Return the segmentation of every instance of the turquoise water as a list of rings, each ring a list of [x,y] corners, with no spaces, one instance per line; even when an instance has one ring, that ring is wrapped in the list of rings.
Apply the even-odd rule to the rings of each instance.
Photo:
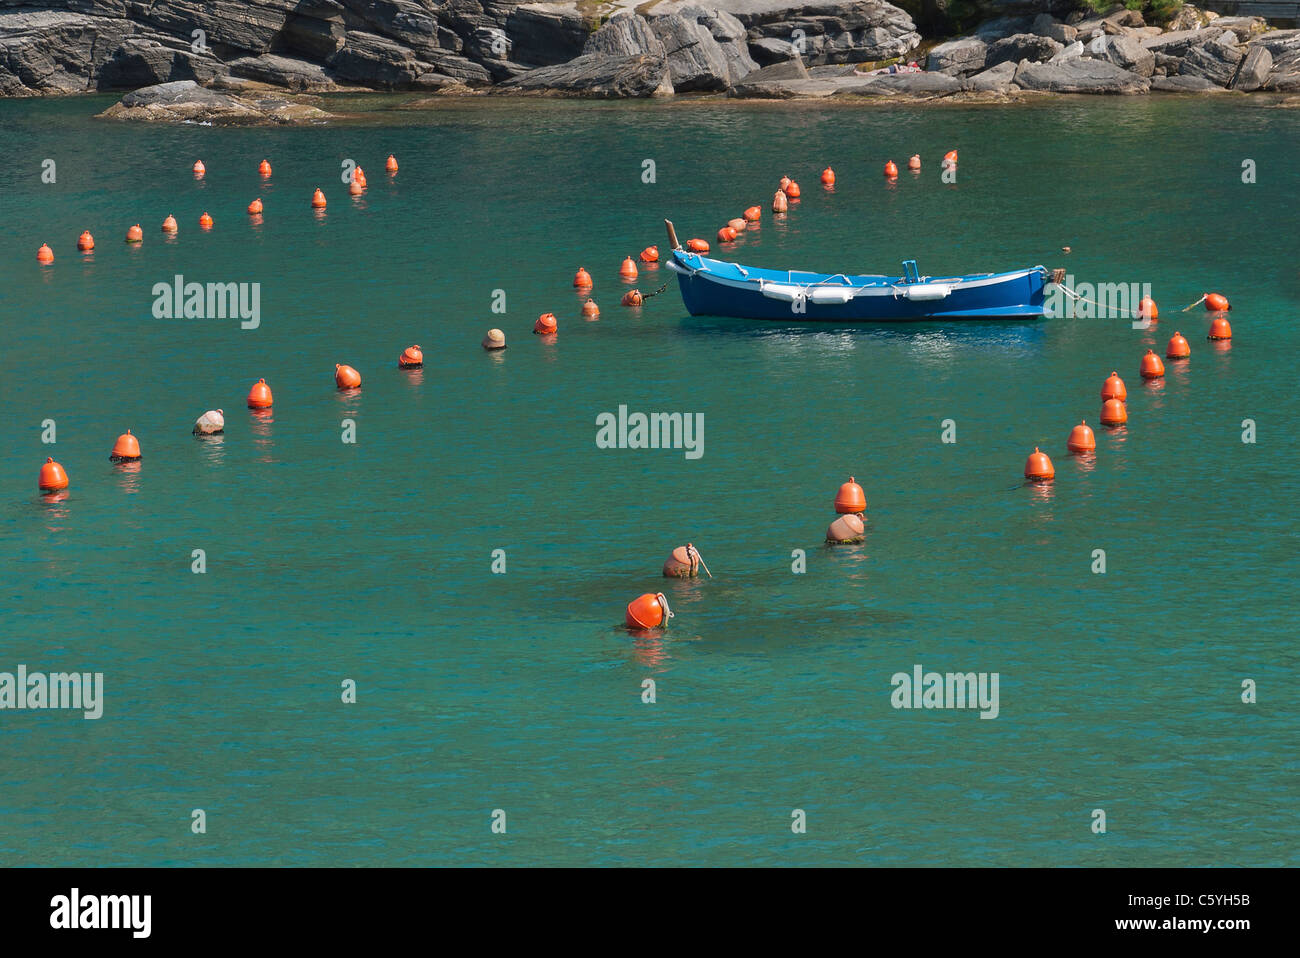
[[[105,713],[0,711],[0,860],[7,864],[199,865],[706,864],[818,865],[1296,865],[1296,441],[1298,114],[1248,103],[1138,98],[1017,107],[914,109],[772,105],[459,102],[431,112],[384,111],[326,128],[234,130],[113,125],[90,118],[111,99],[0,103],[0,303],[4,454],[0,461],[1,669],[103,671]],[[915,257],[926,274],[1064,265],[1078,282],[1151,282],[1162,320],[1146,332],[1121,319],[1054,319],[1031,325],[798,328],[686,317],[674,285],[638,312],[619,307],[621,258],[663,238],[662,218],[704,239],[752,203],[765,208],[783,172],[800,181],[804,198],[780,224],[768,212],[733,257],[757,265],[886,272]],[[892,709],[890,676],[923,668],[1000,674],[1000,713]],[[630,409],[704,414],[704,453],[596,448],[597,414]],[[261,283],[261,321],[152,318],[153,285],[181,273],[188,281]],[[1081,417],[1096,425],[1102,379],[1115,368],[1129,385],[1128,428],[1099,434],[1095,462],[1069,457],[1064,439]],[[869,496],[869,535],[863,546],[824,547],[834,492],[852,473]],[[620,625],[630,598],[663,588],[678,615],[663,635],[632,637]],[[1149,387],[1136,374],[1141,354],[1178,328],[1191,340],[1192,359]],[[1177,312],[1210,289],[1233,300],[1231,346],[1207,344],[1205,311]],[[715,578],[679,583],[658,576],[669,550],[691,539]],[[34,486],[47,454],[63,462],[73,482],[66,500],[44,501]],[[592,271],[601,319],[584,323],[570,280],[579,264]],[[1025,487],[1020,471],[1035,444],[1057,464],[1051,488]],[[115,436],[130,427],[145,452],[136,469],[107,461]],[[224,440],[193,440],[192,420],[214,406],[227,414]],[[270,417],[250,416],[243,399],[260,376],[276,394]],[[348,157],[368,170],[367,196],[350,201],[339,172]],[[887,186],[879,169],[917,152],[926,170]],[[395,357],[413,341],[427,354],[422,372],[398,371]],[[359,394],[335,391],[335,362],[362,372]],[[511,348],[489,356],[478,343],[489,326],[505,329]],[[529,334],[542,311],[560,317],[553,343]],[[959,182],[941,183],[938,158],[960,149]],[[330,197],[323,219],[307,207],[317,185]],[[74,250],[83,228],[99,243],[91,259]],[[244,207],[262,195],[265,222],[251,226]],[[833,194],[817,183],[826,163],[839,173]],[[169,212],[181,223],[172,243],[158,229]],[[638,282],[652,292],[670,278],[663,268]],[[1258,703],[1240,702],[1243,679],[1258,683]],[[791,832],[792,809],[807,812],[807,834]],[[641,702],[643,679],[657,680],[657,703]],[[194,808],[207,812],[207,834],[190,831]],[[1256,161],[1258,182],[1241,183],[1242,160]],[[191,573],[193,549],[206,550],[207,573]],[[55,250],[52,268],[34,261],[42,241]],[[955,420],[957,443],[940,442],[943,419]],[[40,182],[45,158],[56,160],[57,183]],[[339,701],[345,679],[357,682],[357,703]],[[143,246],[120,242],[139,221]]]

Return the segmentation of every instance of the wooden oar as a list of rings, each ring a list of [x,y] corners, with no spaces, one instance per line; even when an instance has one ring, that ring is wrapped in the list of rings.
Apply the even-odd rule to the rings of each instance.
[[[682,249],[681,245],[677,237],[673,223],[669,220],[665,219],[665,223],[671,249]]]

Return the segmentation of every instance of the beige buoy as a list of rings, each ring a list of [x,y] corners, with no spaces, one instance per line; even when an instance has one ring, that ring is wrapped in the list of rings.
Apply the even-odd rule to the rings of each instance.
[[[663,565],[663,576],[668,577],[690,578],[698,575],[699,567],[699,556],[692,545],[676,547]]]
[[[197,419],[193,429],[193,435],[210,435],[224,432],[224,415],[221,409],[207,411]]]
[[[864,536],[865,524],[859,515],[853,514],[845,514],[840,516],[830,524],[826,536],[827,543],[845,544],[861,542]]]
[[[499,350],[506,348],[505,336],[501,329],[493,328],[488,331],[482,342],[483,348],[490,351]]]

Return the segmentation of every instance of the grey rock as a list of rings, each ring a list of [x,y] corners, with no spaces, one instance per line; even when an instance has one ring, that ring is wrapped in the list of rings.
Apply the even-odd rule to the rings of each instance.
[[[1157,52],[1154,53],[1156,66],[1157,70],[1164,70],[1167,75],[1177,75],[1182,63],[1182,58]]]
[[[423,57],[417,55],[414,50],[390,38],[358,30],[352,30],[347,33],[344,46],[326,61],[326,66],[338,78],[367,86],[392,89],[430,86],[429,74],[440,74],[467,84],[485,84],[491,82],[491,75],[486,68],[465,58],[438,48],[433,48]]]
[[[855,63],[903,57],[920,43],[920,36],[909,14],[884,0],[727,0],[724,9],[744,25],[755,60],[760,62],[789,59],[775,44],[761,44],[762,40],[774,40],[788,45],[798,40],[800,56],[808,64]],[[646,12],[653,17],[680,12],[683,6],[699,5],[699,0],[689,4],[674,0],[656,4]]]
[[[753,58],[760,67],[764,67],[801,58],[796,47],[790,42],[773,38],[763,38],[750,42],[748,46]]]
[[[200,123],[216,125],[255,125],[321,123],[330,119],[330,115],[308,102],[280,96],[257,95],[241,96],[205,89],[190,79],[146,87],[128,94],[99,116],[106,118],[146,122],[183,123]]]
[[[334,54],[343,45],[346,30],[344,24],[343,5],[332,0],[304,0],[293,7],[279,36],[279,41],[287,52],[321,61]]]
[[[800,84],[808,83],[815,84],[833,82],[835,78],[823,77],[813,78],[801,58],[795,58],[766,66],[752,72],[729,90],[729,96],[747,98],[787,98],[801,94],[790,91],[798,89]]]
[[[1078,31],[1076,27],[1062,23],[1046,12],[1035,18],[1028,32],[1049,38],[1063,44],[1071,44],[1077,39]]]
[[[208,44],[219,56],[267,53],[286,26],[293,4],[284,0],[155,0],[151,2],[134,0],[126,4],[130,18],[169,34],[189,40],[194,30],[203,30]]]
[[[493,89],[504,92],[547,93],[598,98],[645,98],[671,95],[673,91],[666,57],[643,54],[626,57],[613,57],[600,53],[581,55],[566,63],[534,69],[504,82]]]
[[[975,73],[984,69],[989,48],[985,41],[975,37],[965,37],[939,44],[929,52],[926,67],[927,71],[940,72],[955,76]]]
[[[725,90],[757,68],[743,41],[744,29],[734,17],[717,10],[708,11],[695,7],[686,9],[681,13],[657,18],[651,21],[651,27],[666,51],[672,83],[676,92]]]
[[[1257,16],[1240,16],[1236,17],[1220,17],[1214,21],[1214,27],[1234,33],[1240,42],[1245,42],[1268,30],[1268,24],[1264,17]]]
[[[1151,90],[1160,92],[1181,93],[1205,93],[1224,92],[1222,87],[1202,77],[1196,76],[1172,76],[1155,78],[1151,82]]]
[[[1081,57],[1085,51],[1085,47],[1082,41],[1077,40],[1064,47],[1053,56],[1048,62],[1054,64]]]
[[[963,86],[961,81],[944,74],[920,72],[911,73],[860,75],[851,70],[828,73],[824,67],[818,67],[801,76],[796,65],[800,60],[757,70],[729,92],[734,97],[770,99],[843,97],[869,97],[929,99],[959,92]]]
[[[1091,56],[1106,60],[1124,69],[1144,77],[1152,76],[1156,63],[1155,54],[1141,46],[1139,42],[1127,36],[1114,35],[1097,38],[1088,45],[1087,50]]]
[[[982,92],[1007,92],[1018,88],[1014,83],[1014,78],[1018,65],[1008,61],[999,64],[970,78],[966,82],[966,89]]]
[[[857,78],[860,82],[842,85],[841,92],[852,92],[857,95],[927,97],[942,96],[958,92],[963,89],[962,81],[947,74],[924,72],[880,74],[869,77]]]
[[[752,82],[748,78],[728,91],[728,97],[750,99],[776,99],[821,98],[828,97],[843,89],[839,80],[832,78],[789,79]]]
[[[532,67],[564,63],[582,54],[584,45],[597,24],[576,9],[548,4],[521,4],[510,11],[504,25],[504,31],[511,41],[511,60]]]
[[[635,13],[623,13],[613,17],[590,36],[583,48],[582,55],[601,55],[620,58],[644,55],[663,58],[667,55],[664,44],[654,32],[645,18]]]
[[[990,67],[1003,62],[1018,62],[1028,60],[1036,62],[1047,61],[1064,49],[1062,44],[1049,38],[1032,34],[1018,34],[999,40],[990,46],[985,64]]]
[[[1300,91],[1300,50],[1289,50],[1275,55],[1272,69],[1264,85],[1265,90],[1291,93]],[[1250,49],[1254,49],[1256,45],[1252,44]],[[1267,51],[1266,47],[1260,48]]]
[[[1149,92],[1148,80],[1104,60],[1080,58],[1055,64],[1037,63],[1021,63],[1015,74],[1014,81],[1022,89],[1062,93],[1137,94]]]
[[[1190,50],[1220,37],[1224,31],[1212,27],[1193,30],[1173,31],[1151,39],[1141,41],[1141,45],[1154,53],[1161,53],[1173,56],[1185,56]]]
[[[1256,38],[1250,42],[1252,46],[1260,46],[1268,50],[1271,55],[1276,59],[1290,52],[1300,51],[1300,29],[1272,31]]]
[[[1235,35],[1229,33],[1205,44],[1191,49],[1184,57],[1178,73],[1182,76],[1201,76],[1221,86],[1227,86],[1233,77],[1243,56],[1235,43]]]
[[[1273,58],[1265,47],[1251,46],[1240,63],[1236,74],[1228,85],[1230,89],[1251,92],[1261,89],[1267,80],[1273,68]]]
[[[667,56],[671,80],[676,93],[697,90],[726,90],[731,84],[727,61],[711,35],[694,20],[678,15],[656,19],[652,28]]]
[[[117,49],[131,32],[131,26],[124,20],[47,10],[0,13],[0,96],[26,96],[49,93],[76,93],[94,89],[97,69],[113,50]]]
[[[707,30],[719,47],[728,65],[728,73],[731,83],[735,82],[757,69],[758,65],[750,55],[747,40],[747,31],[741,21],[727,11],[715,7],[689,6],[681,11],[680,15],[694,20]]]
[[[302,59],[275,54],[265,54],[255,57],[246,57],[233,60],[229,65],[231,73],[236,76],[301,92],[324,92],[337,89],[337,85],[331,76],[317,63]]]
[[[127,37],[100,67],[96,76],[96,89],[115,89],[139,87],[179,80],[193,80],[206,83],[229,73],[229,68],[210,53],[195,54],[190,46],[175,38],[160,34]]]

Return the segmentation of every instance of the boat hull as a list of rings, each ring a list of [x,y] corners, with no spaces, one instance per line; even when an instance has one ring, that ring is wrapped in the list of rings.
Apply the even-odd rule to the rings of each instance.
[[[900,277],[827,275],[794,271],[778,272],[715,260],[675,249],[669,267],[676,272],[684,305],[691,315],[786,321],[843,323],[954,320],[1036,319],[1045,316],[1045,290],[1049,275],[1041,266],[1005,273],[955,277],[925,277],[919,282]]]

